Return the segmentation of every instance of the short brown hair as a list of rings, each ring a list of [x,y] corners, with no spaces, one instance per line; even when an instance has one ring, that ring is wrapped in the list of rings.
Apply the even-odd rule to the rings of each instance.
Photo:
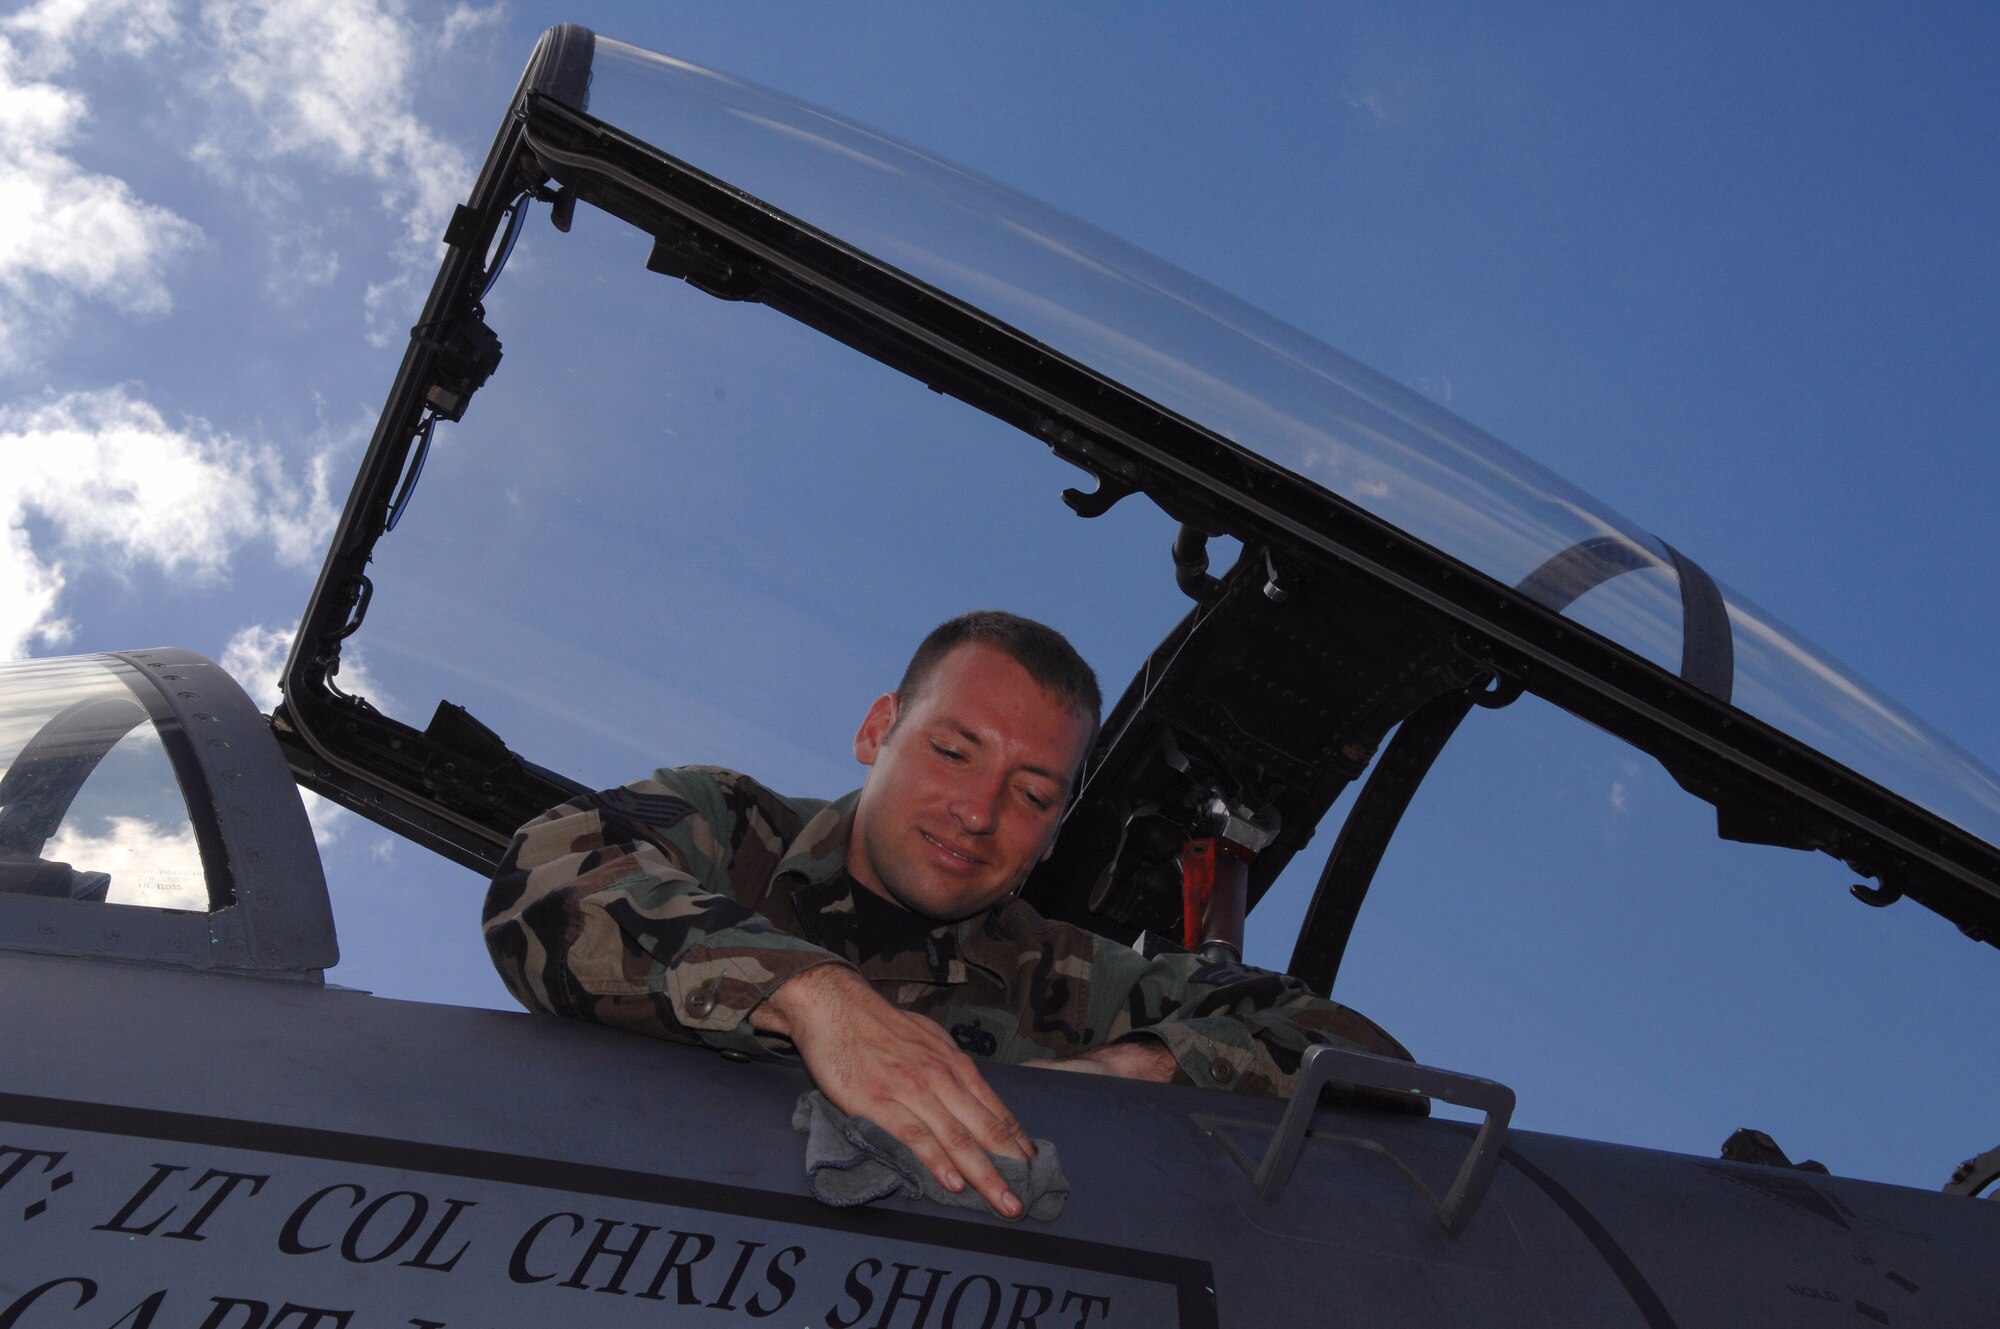
[[[1064,636],[1046,625],[1005,611],[987,610],[965,613],[933,629],[917,647],[896,690],[900,705],[907,706],[921,692],[939,661],[960,645],[979,644],[999,650],[1020,665],[1036,683],[1090,723],[1093,735],[1099,726],[1102,702],[1096,674]]]

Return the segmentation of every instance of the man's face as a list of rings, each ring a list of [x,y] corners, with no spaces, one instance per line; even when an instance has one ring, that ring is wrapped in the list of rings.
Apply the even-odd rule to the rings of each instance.
[[[959,646],[939,661],[919,693],[905,706],[891,693],[876,699],[855,738],[855,757],[870,768],[856,812],[848,868],[861,885],[914,911],[944,921],[977,914],[1015,889],[1052,847],[1069,788],[1090,739],[1089,722],[1041,687],[1011,656],[975,642]]]

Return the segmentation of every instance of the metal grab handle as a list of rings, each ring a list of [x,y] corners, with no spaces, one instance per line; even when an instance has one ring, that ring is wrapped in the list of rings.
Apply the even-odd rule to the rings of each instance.
[[[1290,1178],[1313,1117],[1322,1086],[1334,1082],[1397,1092],[1415,1092],[1485,1113],[1485,1118],[1443,1201],[1438,1201],[1418,1182],[1447,1232],[1454,1236],[1461,1232],[1487,1190],[1505,1142],[1516,1095],[1507,1086],[1481,1078],[1321,1043],[1305,1051],[1297,1084],[1275,1135],[1252,1180],[1259,1197],[1275,1202]]]

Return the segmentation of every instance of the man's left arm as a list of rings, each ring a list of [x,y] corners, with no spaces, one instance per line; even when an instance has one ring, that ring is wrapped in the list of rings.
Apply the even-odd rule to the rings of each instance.
[[[1091,976],[1093,1012],[1105,1012],[1106,1044],[1063,1067],[1096,1070],[1140,1079],[1173,1080],[1239,1092],[1287,1095],[1292,1091],[1306,1049],[1324,1043],[1412,1061],[1409,1052],[1371,1020],[1346,1007],[1314,995],[1296,978],[1246,966],[1213,963],[1191,954],[1162,955],[1149,960],[1111,941],[1101,941]]]

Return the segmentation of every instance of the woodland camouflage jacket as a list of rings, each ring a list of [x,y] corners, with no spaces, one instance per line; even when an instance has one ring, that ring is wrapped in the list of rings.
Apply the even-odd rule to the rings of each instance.
[[[1148,959],[1131,948],[1043,917],[1015,897],[958,923],[938,924],[871,895],[844,870],[855,794],[835,801],[784,798],[743,775],[709,766],[664,770],[624,788],[582,796],[542,814],[517,832],[496,875],[484,909],[486,945],[508,987],[526,1007],[752,1056],[786,1055],[790,1044],[752,1029],[748,1014],[786,980],[819,964],[852,966],[893,1004],[936,1020],[972,1056],[1006,1062],[1066,1056],[1138,1036],[1161,1040],[1192,1084],[1250,1092],[1288,1093],[1306,1046],[1325,1041],[1406,1058],[1409,1054],[1364,1016],[1311,994],[1291,977],[1176,953]]]

